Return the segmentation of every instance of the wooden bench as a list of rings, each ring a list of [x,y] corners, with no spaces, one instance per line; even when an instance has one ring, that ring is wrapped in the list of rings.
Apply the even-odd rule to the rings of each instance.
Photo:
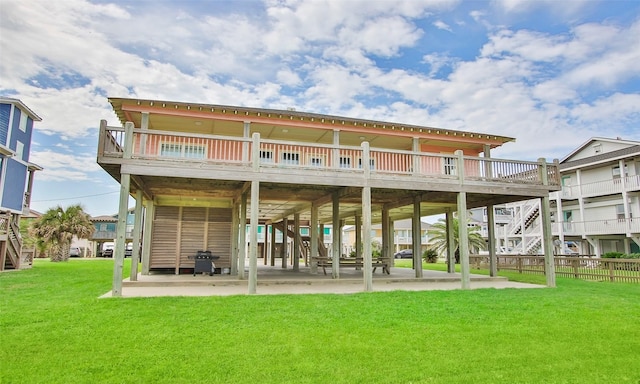
[[[352,268],[362,268],[364,265],[363,258],[351,258],[341,257],[339,261],[339,267]],[[382,268],[383,273],[391,274],[390,273],[389,265],[385,258],[374,258],[371,260],[374,274],[377,268]],[[316,262],[318,267],[323,269],[324,274],[327,275],[326,268],[332,268],[332,264],[333,262],[332,258],[326,257],[318,257],[311,260]]]

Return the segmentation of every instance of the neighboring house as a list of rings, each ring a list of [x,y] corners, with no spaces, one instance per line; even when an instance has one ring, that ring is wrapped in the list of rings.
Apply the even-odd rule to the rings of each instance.
[[[562,190],[550,193],[555,250],[557,254],[580,254],[600,256],[607,252],[640,253],[640,142],[596,137],[585,142],[559,162]],[[542,244],[542,234],[540,210],[540,200],[536,199],[507,204],[506,208],[512,210],[514,216],[507,225],[495,231],[500,253],[541,254]]]
[[[580,253],[600,256],[607,252],[640,253],[640,141],[602,138],[597,137],[589,140],[565,157],[560,163],[562,190],[554,193],[550,196],[556,207],[554,233],[561,242],[573,241],[581,245]]]
[[[91,255],[101,256],[107,247],[111,247],[112,248],[117,236],[116,232],[118,220],[118,214],[113,215],[105,215],[93,217],[92,216],[91,221],[94,225],[95,229],[92,236],[88,241],[86,247],[91,248]],[[133,238],[134,212],[132,208],[127,211],[126,229],[125,232],[127,243],[131,242]],[[82,246],[82,242],[72,244],[72,246]]]
[[[19,220],[21,215],[28,212],[31,196],[34,172],[42,169],[35,164],[29,162],[33,125],[35,121],[41,121],[41,118],[18,99],[0,97],[0,270],[9,269],[17,269],[31,264],[22,258],[22,242],[19,230]]]
[[[508,137],[430,127],[283,110],[137,99],[109,98],[110,103],[124,127],[107,126],[106,120],[101,122],[98,147],[98,164],[121,184],[121,189],[136,199],[136,209],[145,214],[144,227],[134,227],[134,235],[141,232],[142,272],[171,269],[175,274],[190,271],[194,265],[193,255],[199,250],[208,250],[220,257],[215,265],[230,268],[232,274],[245,278],[244,254],[249,254],[249,291],[255,289],[259,226],[268,225],[283,228],[283,220],[295,229],[287,237],[298,232],[302,222],[310,223],[310,244],[322,243],[319,237],[321,223],[335,228],[353,224],[362,235],[365,270],[369,267],[366,251],[371,241],[371,224],[381,223],[382,257],[391,259],[396,248],[390,227],[393,220],[412,219],[412,228],[420,228],[420,217],[444,213],[450,220],[454,211],[465,221],[468,209],[548,196],[549,192],[559,189],[557,163],[494,159],[490,157],[490,150],[514,140]],[[338,258],[341,252],[341,240],[333,235],[330,249],[333,260],[332,277],[339,278]],[[122,257],[125,228],[117,228],[116,257]],[[114,272],[114,295],[119,295],[120,288],[117,268]],[[321,247],[311,245],[312,259],[321,253]],[[412,248],[421,248],[420,237],[414,237]],[[251,227],[247,239],[244,223]],[[416,277],[422,277],[422,270],[417,268]],[[365,272],[366,286],[371,276]],[[120,213],[129,208],[121,205]],[[129,197],[121,196],[121,203]]]

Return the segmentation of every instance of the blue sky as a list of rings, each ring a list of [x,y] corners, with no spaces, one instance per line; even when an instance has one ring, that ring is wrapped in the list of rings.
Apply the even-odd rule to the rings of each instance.
[[[489,1],[362,1],[280,0],[252,1],[166,1],[2,0],[0,4],[0,95],[20,99],[44,119],[35,128],[31,161],[45,168],[35,176],[32,208],[42,212],[53,206],[81,203],[92,216],[117,213],[119,186],[96,163],[97,129],[101,118],[118,125],[106,97],[131,97],[296,110],[497,134],[517,138],[491,154],[495,157],[528,160],[561,158],[593,136],[640,140],[640,1],[533,1],[511,0]]]

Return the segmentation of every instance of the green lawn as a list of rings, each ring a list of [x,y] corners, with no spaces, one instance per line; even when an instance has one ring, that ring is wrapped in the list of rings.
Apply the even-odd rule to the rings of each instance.
[[[558,278],[557,289],[525,289],[363,293],[347,295],[308,295],[97,299],[110,289],[113,260],[73,260],[65,264],[37,260],[32,270],[0,274],[1,301],[0,324],[2,359],[0,383],[573,383],[638,383],[640,379],[640,285],[602,283]]]

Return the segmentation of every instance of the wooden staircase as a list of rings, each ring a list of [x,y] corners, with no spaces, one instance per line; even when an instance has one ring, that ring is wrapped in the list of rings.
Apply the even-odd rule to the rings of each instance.
[[[298,234],[300,241],[300,247],[301,255],[304,255],[305,261],[310,253],[310,240],[311,240],[310,236],[302,236]],[[318,240],[318,254],[323,257],[327,257],[327,250],[323,243]],[[282,221],[277,223],[272,223],[273,227],[283,232],[284,226]],[[295,232],[287,228],[287,237],[294,238],[297,234]]]
[[[19,269],[23,267],[28,267],[29,265],[23,265],[21,258],[22,242],[18,223],[14,220],[15,216],[8,214],[0,217],[0,270],[15,269]]]

